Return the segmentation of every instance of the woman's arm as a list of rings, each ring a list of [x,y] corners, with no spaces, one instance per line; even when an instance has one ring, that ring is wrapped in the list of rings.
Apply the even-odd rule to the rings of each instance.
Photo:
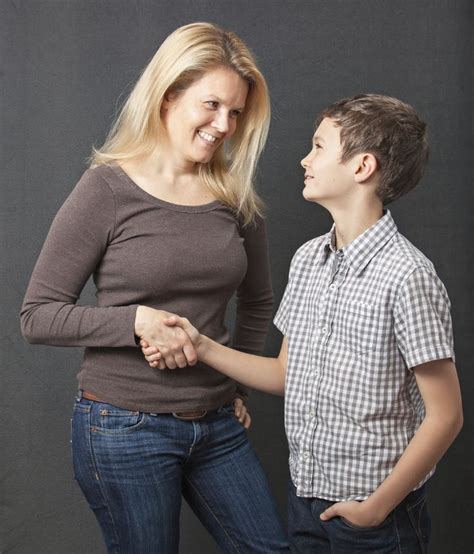
[[[83,176],[55,217],[33,272],[21,311],[21,326],[23,335],[29,342],[61,346],[119,347],[136,346],[135,334],[147,338],[151,344],[157,344],[162,348],[165,343],[173,341],[173,346],[185,346],[189,352],[194,350],[189,340],[184,334],[175,334],[162,323],[168,313],[150,308],[140,307],[136,304],[106,307],[80,306],[76,303],[88,278],[95,270],[114,236],[115,228],[115,197],[108,184],[93,170],[89,170]],[[157,342],[157,333],[161,339]]]
[[[258,355],[263,351],[269,324],[271,320],[273,305],[273,296],[266,229],[265,221],[261,217],[257,216],[254,223],[241,228],[240,233],[244,240],[243,244],[245,249],[247,260],[247,271],[244,279],[236,291],[236,314],[234,330],[232,341],[232,348],[244,352]],[[236,393],[243,398],[249,395],[247,388],[238,380]]]
[[[232,343],[233,348],[247,353],[260,354],[263,350],[273,308],[273,296],[265,221],[260,217],[256,217],[255,222],[243,228],[241,234],[244,240],[244,246],[247,258],[247,271],[244,279],[236,291],[236,320]]]

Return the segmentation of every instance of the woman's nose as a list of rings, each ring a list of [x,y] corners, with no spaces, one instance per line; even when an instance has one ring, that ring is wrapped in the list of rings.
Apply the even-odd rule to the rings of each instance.
[[[219,112],[214,120],[212,124],[212,126],[222,133],[226,133],[228,132],[230,127],[229,124],[229,119],[228,115],[222,112]]]

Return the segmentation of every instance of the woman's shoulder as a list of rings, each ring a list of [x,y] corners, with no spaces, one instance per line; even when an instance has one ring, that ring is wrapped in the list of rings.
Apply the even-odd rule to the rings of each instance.
[[[76,186],[75,193],[88,198],[115,198],[126,193],[130,188],[124,183],[119,170],[115,164],[103,164],[91,167],[85,170]]]
[[[108,219],[108,213],[115,213],[116,200],[113,188],[110,184],[109,171],[107,167],[103,166],[94,167],[86,169],[73,188],[64,203],[60,212],[68,214],[70,209],[83,215],[92,214],[97,214],[104,219]]]
[[[101,165],[90,167],[84,171],[80,181],[84,182],[90,185],[95,185],[101,187],[107,186],[109,188],[113,189],[113,182],[117,180],[117,177],[113,170],[113,166],[111,165],[101,164]]]

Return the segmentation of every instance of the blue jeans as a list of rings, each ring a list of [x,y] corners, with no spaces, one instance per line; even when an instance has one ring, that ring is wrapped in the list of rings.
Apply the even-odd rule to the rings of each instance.
[[[98,521],[109,553],[120,554],[169,554],[178,552],[180,507],[183,496],[224,552],[261,553],[289,552],[287,540],[264,473],[243,427],[234,416],[234,407],[230,405],[209,413],[202,419],[184,422],[170,414],[158,415],[125,410],[108,404],[87,400],[79,395],[75,403],[72,421],[72,446],[75,477]]]
[[[290,479],[288,509],[291,552],[302,553],[360,554],[364,553],[393,554],[426,554],[430,532],[430,520],[426,503],[426,487],[424,486],[408,495],[389,515],[381,524],[375,527],[359,527],[340,517],[335,517],[328,521],[321,521],[319,517],[322,512],[335,502],[321,499],[297,497],[295,488]]]

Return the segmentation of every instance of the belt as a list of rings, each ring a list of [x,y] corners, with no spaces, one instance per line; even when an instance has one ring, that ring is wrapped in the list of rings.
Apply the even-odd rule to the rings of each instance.
[[[174,412],[172,413],[173,417],[181,420],[190,421],[192,420],[201,419],[207,415],[208,411],[206,410],[192,410],[194,411]],[[82,391],[82,397],[89,400],[103,403],[107,403],[102,400],[94,394],[88,391]]]

